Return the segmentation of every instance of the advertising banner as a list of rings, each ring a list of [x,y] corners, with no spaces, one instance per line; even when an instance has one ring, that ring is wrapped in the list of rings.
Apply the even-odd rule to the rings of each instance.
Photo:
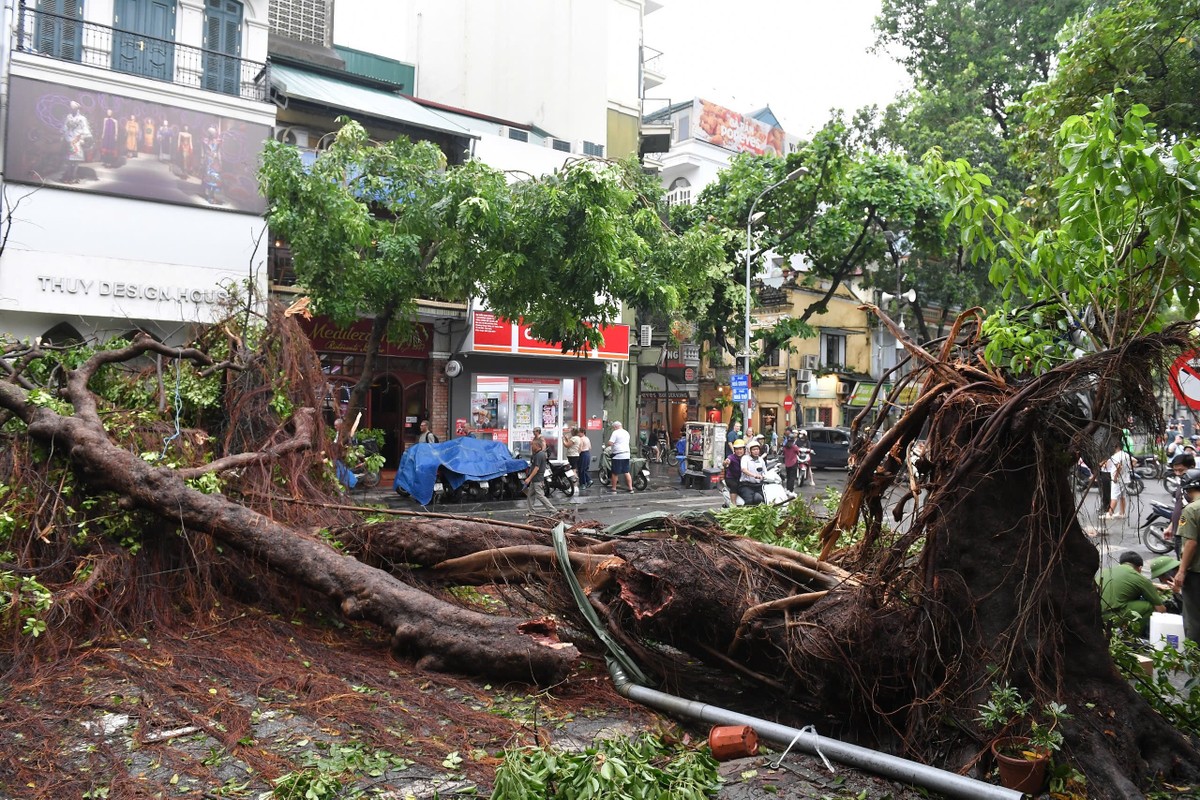
[[[10,80],[8,126],[5,141],[6,178],[12,181],[162,202],[261,214],[266,208],[259,193],[256,172],[263,143],[270,135],[269,126],[130,97],[14,76]]]
[[[696,97],[693,104],[693,119],[697,121],[693,135],[696,139],[737,152],[783,156],[789,149],[794,140],[786,135],[783,129],[743,115],[711,102]]]
[[[344,328],[339,327],[329,318],[318,315],[309,320],[298,316],[297,321],[308,337],[315,351],[319,353],[333,353],[364,354],[372,326],[372,320],[359,320]],[[379,355],[414,358],[429,358],[432,332],[428,325],[421,325],[415,341],[401,344],[393,343],[385,337],[380,348]]]

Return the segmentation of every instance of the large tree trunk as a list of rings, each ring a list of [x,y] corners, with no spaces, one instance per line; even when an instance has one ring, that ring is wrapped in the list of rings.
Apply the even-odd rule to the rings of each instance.
[[[188,529],[206,533],[333,601],[349,619],[365,619],[391,632],[394,647],[417,658],[421,666],[510,679],[550,683],[563,678],[579,655],[573,646],[557,641],[554,623],[549,618],[530,621],[486,615],[452,605],[407,585],[389,574],[343,554],[315,536],[291,529],[220,494],[204,494],[188,486],[184,480],[212,468],[240,466],[263,458],[271,453],[238,454],[201,469],[181,470],[158,467],[113,444],[103,426],[87,382],[101,365],[127,360],[150,350],[174,357],[180,353],[141,336],[130,347],[100,353],[68,375],[66,393],[76,412],[69,417],[31,402],[25,389],[0,381],[0,405],[26,422],[30,435],[65,451],[93,491],[116,491],[123,507],[149,510]],[[289,447],[311,447],[315,412],[311,408],[298,410]]]

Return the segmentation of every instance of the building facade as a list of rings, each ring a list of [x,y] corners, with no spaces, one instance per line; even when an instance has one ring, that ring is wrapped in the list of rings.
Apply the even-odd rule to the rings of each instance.
[[[165,341],[185,341],[193,324],[222,315],[227,297],[236,292],[265,294],[262,201],[257,191],[256,169],[263,140],[270,135],[275,108],[267,102],[267,0],[189,0],[166,2],[48,0],[5,8],[7,37],[2,57],[3,119],[4,248],[0,258],[0,311],[6,331],[25,338],[105,339],[142,329]]]
[[[379,140],[402,135],[436,142],[452,164],[473,157],[508,173],[513,181],[546,174],[573,158],[626,156],[639,151],[642,88],[642,14],[658,5],[640,0],[534,0],[509,4],[408,0],[384,4],[355,0],[276,0],[270,9],[271,97],[279,108],[275,138],[315,151],[343,113],[355,117]],[[557,347],[529,341],[519,321],[497,320],[478,303],[458,305],[422,302],[420,320],[428,331],[427,344],[417,352],[385,354],[362,423],[386,429],[391,462],[416,437],[418,421],[426,418],[442,438],[463,433],[508,441],[519,451],[537,426],[556,449],[563,427],[587,428],[598,448],[608,405],[619,405],[630,367],[629,328],[615,323],[606,333],[606,346],[588,359],[562,355]],[[332,384],[330,406],[336,409],[339,390],[356,377],[364,337],[345,336],[336,341],[314,338]],[[301,293],[290,273],[285,242],[272,251],[274,286],[281,293]],[[496,341],[500,327],[512,335],[509,343]]]

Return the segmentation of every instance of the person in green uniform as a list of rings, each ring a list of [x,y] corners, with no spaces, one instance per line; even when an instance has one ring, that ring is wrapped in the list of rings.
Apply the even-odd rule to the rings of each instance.
[[[1155,587],[1149,578],[1142,574],[1143,558],[1135,551],[1126,551],[1120,555],[1116,566],[1103,570],[1096,579],[1101,588],[1101,604],[1103,617],[1107,622],[1122,619],[1132,619],[1132,628],[1139,636],[1146,636],[1151,611],[1164,612],[1165,608],[1161,592]]]
[[[1182,483],[1181,489],[1188,503],[1182,511],[1176,533],[1183,543],[1179,560],[1180,565],[1172,586],[1173,590],[1182,596],[1185,639],[1200,643],[1200,551],[1200,478],[1193,478]]]

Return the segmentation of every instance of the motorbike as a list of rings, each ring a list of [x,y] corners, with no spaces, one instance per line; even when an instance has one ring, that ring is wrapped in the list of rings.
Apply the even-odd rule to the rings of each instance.
[[[504,443],[461,437],[447,442],[413,444],[405,450],[393,485],[395,490],[423,505],[435,502],[479,501],[491,498],[519,495],[520,481],[515,476],[529,467],[527,461],[513,458]]]
[[[1156,455],[1152,454],[1145,454],[1145,455],[1133,457],[1133,473],[1144,480],[1157,480],[1163,477],[1163,466]]]
[[[1081,458],[1076,465],[1072,468],[1070,473],[1072,486],[1076,492],[1085,492],[1095,485],[1093,472]]]
[[[762,489],[765,503],[771,505],[785,505],[798,497],[795,493],[787,491],[780,476],[778,463],[773,464],[769,463],[763,479]],[[745,506],[742,496],[731,493],[726,483],[722,481],[719,485],[723,500],[724,507],[739,506]]]
[[[635,457],[631,459],[630,468],[634,489],[638,491],[645,491],[649,485],[650,471],[645,458]],[[599,463],[599,470],[598,474],[599,482],[603,485],[611,485],[611,448],[605,446],[602,451]]]
[[[801,446],[797,458],[797,477],[800,488],[809,483],[814,483],[813,475],[811,467],[813,452],[809,447]]]
[[[1158,554],[1164,554],[1174,550],[1173,536],[1168,536],[1167,531],[1174,508],[1152,500],[1150,504],[1151,509],[1146,519],[1139,527],[1139,533],[1143,543],[1151,552]]]
[[[561,491],[565,497],[571,498],[575,492],[576,472],[566,460],[554,460],[549,462],[549,468],[545,477],[545,492],[548,497],[552,496],[554,491]]]

